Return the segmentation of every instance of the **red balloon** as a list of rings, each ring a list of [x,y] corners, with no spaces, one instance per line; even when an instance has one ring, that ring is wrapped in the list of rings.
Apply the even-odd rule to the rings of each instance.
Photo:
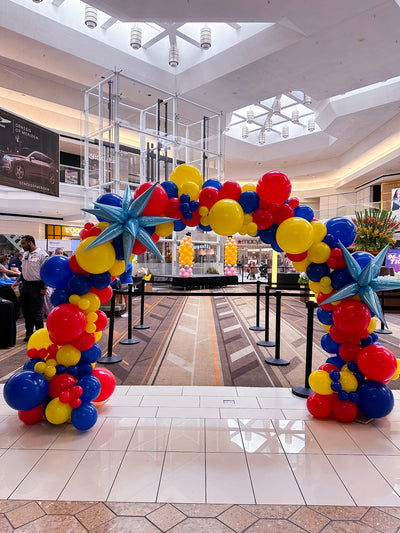
[[[33,358],[37,357],[38,350],[35,348],[31,348],[27,350],[27,354],[28,358]]]
[[[284,174],[278,171],[270,171],[262,176],[257,183],[257,192],[259,196],[267,199],[271,202],[282,204],[289,198],[291,191],[291,183],[288,177]]]
[[[51,380],[49,384],[49,395],[53,398],[59,397],[62,392],[67,390],[75,385],[77,381],[74,377],[69,374],[63,373],[65,374],[58,374],[54,376]]]
[[[289,201],[289,206],[294,209],[298,207],[300,203],[299,198],[295,197],[291,197]]]
[[[94,367],[92,375],[98,378],[100,382],[101,388],[99,396],[93,401],[94,403],[106,401],[114,392],[116,386],[116,382],[115,377],[112,372],[105,368],[99,367]]]
[[[47,318],[47,327],[51,340],[56,344],[61,345],[66,344],[78,337],[85,331],[86,323],[86,315],[78,306],[71,304],[62,304],[52,309]]]
[[[359,344],[354,344],[350,342],[344,342],[339,348],[339,354],[342,359],[346,362],[352,361],[356,361],[361,349],[361,345]]]
[[[78,262],[77,262],[75,254],[74,254],[70,256],[68,260],[70,269],[75,273],[78,274],[87,274],[87,272],[79,266]]]
[[[334,365],[329,363],[325,363],[319,367],[319,370],[323,370],[329,373],[330,371],[335,370],[339,370],[339,368],[338,367]]]
[[[132,251],[133,254],[139,255],[143,254],[146,250],[146,247],[143,245],[137,240],[135,240],[134,245]]]
[[[181,214],[182,214],[179,208],[180,204],[180,202],[179,198],[170,198],[168,201],[164,214],[167,217],[178,219],[181,218]]]
[[[339,269],[344,269],[346,266],[343,254],[340,248],[333,248],[331,251],[330,257],[328,258],[327,263],[330,268]]]
[[[306,251],[300,254],[290,254],[288,253],[286,254],[289,260],[295,262],[299,262],[303,260],[307,257],[308,251]]]
[[[43,403],[38,406],[32,409],[23,411],[18,411],[18,416],[20,420],[24,423],[28,425],[31,425],[36,423],[43,419],[44,411],[44,405]]]
[[[358,409],[357,404],[349,400],[343,401],[339,400],[338,396],[334,393],[332,404],[332,413],[335,419],[341,422],[350,422],[354,420],[358,413]]]
[[[333,395],[324,395],[318,394],[314,392],[308,397],[307,402],[307,407],[309,411],[314,417],[319,418],[326,418],[331,413],[332,405],[332,399]]]
[[[93,333],[89,333],[85,331],[79,336],[71,341],[71,344],[80,351],[84,351],[90,349],[95,343],[95,337]]]
[[[350,337],[351,336],[345,333],[336,326],[333,324],[330,329],[329,332],[330,335],[335,342],[341,343],[345,343],[349,342]]]
[[[270,228],[273,222],[274,221],[273,216],[268,210],[260,208],[259,208],[254,211],[254,212],[252,216],[253,218],[253,222],[256,223],[259,230],[262,230]]]
[[[95,312],[96,313],[98,317],[95,323],[96,327],[96,331],[100,331],[104,329],[107,326],[108,320],[107,316],[103,311],[99,310]]]
[[[204,187],[200,192],[199,196],[199,200],[200,206],[204,206],[208,208],[209,209],[220,199],[219,190],[214,187],[209,186],[211,187]]]
[[[330,311],[331,310],[335,309],[335,305],[334,307],[333,304],[329,303],[330,304],[323,304],[324,299],[325,300],[336,292],[337,291],[333,290],[328,294],[325,294],[321,292],[318,294],[317,298],[317,302],[322,309]]]
[[[283,204],[281,205],[280,205],[278,210],[274,215],[274,222],[279,225],[280,224],[285,220],[289,218],[294,217],[294,209],[288,205],[287,204]]]
[[[197,210],[192,213],[192,218],[189,220],[184,219],[185,224],[190,227],[195,227],[199,224],[201,219],[201,215],[199,214],[199,210]]]
[[[222,185],[219,192],[219,199],[232,199],[236,201],[238,200],[242,192],[241,186],[236,182],[234,181],[227,181],[222,184]]]
[[[335,325],[344,332],[350,335],[358,334],[363,332],[367,328],[370,323],[371,317],[370,311],[366,305],[360,301],[356,300],[344,300],[334,309],[333,316],[333,320]]]
[[[164,213],[168,203],[168,196],[165,190],[161,185],[157,184],[151,195],[151,196],[145,208],[141,214],[143,216],[154,215],[158,216]],[[150,182],[146,182],[139,186],[136,190],[134,194],[134,199],[136,199],[154,184]]]
[[[382,345],[372,344],[362,349],[359,353],[357,363],[361,372],[369,379],[376,381],[384,381],[389,379],[393,376],[397,369],[397,359],[391,351]]]
[[[101,304],[102,304],[110,300],[112,296],[113,291],[111,287],[107,286],[106,288],[102,289],[97,289],[93,287],[89,291],[95,294],[99,297]]]

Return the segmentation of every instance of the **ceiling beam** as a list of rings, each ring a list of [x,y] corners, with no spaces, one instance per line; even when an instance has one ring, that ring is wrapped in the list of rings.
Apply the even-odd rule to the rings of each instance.
[[[102,29],[106,30],[110,28],[112,26],[118,21],[118,19],[114,17],[109,17],[101,26]],[[61,0],[63,1],[65,0]]]

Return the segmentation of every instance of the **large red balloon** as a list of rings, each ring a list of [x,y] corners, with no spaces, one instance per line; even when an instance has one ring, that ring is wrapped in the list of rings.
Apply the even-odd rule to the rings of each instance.
[[[333,295],[337,291],[333,290],[328,294],[325,294],[322,292],[319,293],[317,297],[317,302],[319,306],[323,309],[328,311],[336,309],[334,305],[330,303],[328,304],[323,304],[324,300]]]
[[[92,375],[98,378],[100,382],[101,386],[100,395],[92,402],[96,403],[103,402],[109,398],[113,393],[115,389],[116,385],[116,381],[114,376],[111,371],[105,368],[101,367],[95,367],[93,370]]]
[[[278,210],[274,215],[274,222],[279,225],[280,224],[285,220],[294,216],[294,209],[288,205],[287,204],[284,204],[280,205]]]
[[[336,326],[333,324],[330,329],[329,332],[330,335],[335,342],[342,343],[346,343],[350,341],[350,335],[346,333],[345,333]]]
[[[199,200],[200,206],[204,206],[208,208],[209,209],[220,199],[220,195],[219,190],[214,187],[208,186],[210,187],[204,187],[200,192],[199,196]]]
[[[141,215],[145,216],[150,215],[154,215],[159,216],[164,213],[168,203],[168,196],[165,190],[161,185],[157,184],[151,195],[151,196],[145,208],[142,212]],[[146,182],[139,186],[136,190],[134,194],[134,199],[138,198],[142,194],[154,184],[150,182]]]
[[[385,381],[391,378],[397,370],[397,360],[393,353],[388,349],[381,345],[373,344],[362,349],[359,353],[357,363],[361,372],[369,379],[376,381]]]
[[[356,403],[349,401],[351,400],[343,401],[339,400],[338,396],[334,393],[332,404],[332,413],[335,419],[341,422],[350,422],[354,420],[358,412],[358,408]]]
[[[18,411],[18,416],[20,420],[24,423],[28,425],[31,425],[36,423],[43,419],[44,411],[44,405],[43,403],[38,406],[32,409],[23,411]]]
[[[86,315],[78,306],[71,304],[61,304],[53,309],[49,314],[47,320],[47,328],[51,339],[55,344],[62,345],[70,342],[81,335],[85,330],[87,321],[86,319]]]
[[[291,191],[291,183],[288,177],[284,174],[278,171],[270,171],[262,176],[257,183],[257,192],[259,196],[265,198],[271,202],[275,202],[281,204],[285,202],[289,198]]]
[[[170,198],[168,201],[164,214],[167,217],[178,219],[181,218],[182,213],[181,212],[179,208],[180,206],[180,200],[177,198]]]
[[[315,392],[308,397],[307,402],[307,407],[309,411],[314,417],[319,418],[326,418],[331,413],[332,405],[332,395],[324,395],[318,394]]]
[[[71,341],[71,344],[80,351],[84,351],[90,349],[95,343],[95,337],[93,333],[89,333],[85,331],[84,331],[80,336]]]
[[[370,311],[366,305],[360,301],[356,300],[344,300],[334,309],[333,316],[333,320],[335,325],[344,332],[350,335],[363,333],[370,323],[371,317]]]
[[[361,349],[361,345],[359,344],[354,344],[350,342],[344,342],[339,348],[339,356],[346,362],[352,361],[356,361]]]
[[[110,300],[112,296],[113,292],[112,288],[109,286],[105,287],[107,288],[101,289],[97,289],[93,287],[89,291],[95,294],[99,297],[101,304],[102,304]]]
[[[257,224],[257,229],[262,230],[270,228],[273,223],[274,219],[272,214],[267,210],[265,209],[259,208],[254,211],[254,212],[252,216],[253,218],[253,222]]]
[[[98,317],[95,323],[96,327],[96,331],[102,331],[106,327],[108,323],[108,319],[106,314],[103,311],[99,310],[95,312],[96,313]]]
[[[75,385],[77,381],[74,377],[69,374],[63,373],[65,374],[58,374],[54,376],[51,380],[49,384],[49,393],[50,397],[55,398],[59,396],[62,392],[67,390]]]
[[[236,182],[234,181],[227,181],[222,184],[222,185],[219,192],[219,199],[232,199],[236,201],[238,200],[242,192],[241,186]]]

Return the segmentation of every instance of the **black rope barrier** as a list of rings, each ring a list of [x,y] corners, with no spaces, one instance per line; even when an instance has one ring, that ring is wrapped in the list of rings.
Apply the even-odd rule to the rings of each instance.
[[[132,336],[132,290],[133,286],[132,284],[128,284],[128,310],[127,308],[128,316],[128,338],[126,339],[121,340],[119,343],[123,345],[132,345],[137,344],[141,341],[137,338]]]
[[[139,287],[141,300],[140,313],[140,323],[134,326],[134,329],[149,329],[150,327],[149,325],[145,324],[144,323],[144,297],[146,280],[142,280]]]
[[[287,366],[291,362],[280,358],[280,347],[281,321],[281,307],[282,291],[276,291],[271,294],[276,297],[276,308],[275,331],[275,358],[266,358],[265,361],[268,364],[276,366]]]
[[[264,340],[257,341],[257,345],[265,347],[275,347],[275,342],[269,340],[269,327],[270,319],[269,321],[270,311],[270,288],[267,284],[265,287],[265,298],[264,321],[265,325],[264,332],[265,330]]]
[[[382,320],[379,322],[381,323],[381,327],[380,328],[376,328],[374,332],[378,334],[392,334],[392,331],[387,328],[385,328],[385,326]],[[382,310],[384,313],[385,301],[385,296],[383,291],[382,290],[379,294],[379,297],[381,305]],[[389,297],[390,299],[390,294]]]
[[[265,327],[260,326],[260,290],[261,282],[257,279],[256,286],[256,325],[254,326],[249,327],[250,330],[255,331],[264,331]]]
[[[300,386],[296,386],[292,387],[292,393],[297,396],[304,398],[306,398],[313,392],[309,385],[309,377],[311,373],[312,369],[313,336],[314,316],[314,311],[318,304],[313,301],[306,302],[307,312],[307,326],[306,349],[305,381],[304,387]]]

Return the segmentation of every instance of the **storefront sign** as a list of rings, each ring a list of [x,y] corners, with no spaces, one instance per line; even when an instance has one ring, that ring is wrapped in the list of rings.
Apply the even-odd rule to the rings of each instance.
[[[386,259],[385,266],[389,267],[393,267],[395,272],[400,272],[400,249],[391,249],[387,254]]]

